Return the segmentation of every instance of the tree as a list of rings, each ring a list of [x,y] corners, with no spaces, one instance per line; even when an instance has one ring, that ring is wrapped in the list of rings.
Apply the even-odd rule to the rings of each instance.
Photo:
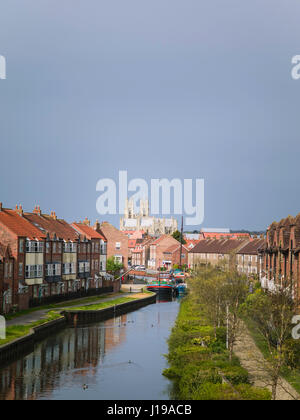
[[[174,232],[172,236],[173,236],[173,238],[177,240],[179,242],[183,244],[183,245],[187,243],[186,242],[182,234],[178,230]]]
[[[232,361],[234,347],[239,329],[240,322],[239,315],[240,307],[245,301],[248,291],[248,281],[246,276],[239,275],[236,270],[232,270],[226,269],[224,265],[216,268],[212,267],[208,265],[201,268],[194,274],[193,286],[195,290],[197,298],[203,305],[206,316],[213,326],[216,333],[218,327],[223,326],[227,326],[227,345],[229,352],[229,357]]]
[[[266,363],[264,367],[268,372],[268,376],[269,384],[272,388],[272,399],[276,400],[282,368],[287,365],[291,357],[291,350],[289,343],[291,339],[292,329],[292,319],[296,312],[299,303],[296,298],[296,295],[289,286],[283,284],[280,288],[279,286],[273,291],[268,293],[258,290],[254,294],[249,296],[246,302],[243,306],[243,314],[253,321],[254,321],[259,331],[265,340],[268,350],[268,354],[266,357]]]
[[[106,268],[107,268],[107,272],[115,276],[119,274],[122,269],[124,268],[123,264],[116,262],[114,257],[111,257],[107,259],[107,263]]]

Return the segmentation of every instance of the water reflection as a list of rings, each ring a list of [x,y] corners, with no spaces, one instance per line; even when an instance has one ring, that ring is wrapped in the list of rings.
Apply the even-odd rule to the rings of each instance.
[[[160,374],[167,365],[162,355],[167,352],[167,345],[166,341],[177,315],[178,307],[178,301],[168,301],[149,306],[132,313],[105,322],[74,329],[68,328],[57,335],[50,337],[36,346],[34,352],[12,364],[0,371],[0,400],[70,399],[166,399],[169,397],[163,394],[167,388],[167,380]]]

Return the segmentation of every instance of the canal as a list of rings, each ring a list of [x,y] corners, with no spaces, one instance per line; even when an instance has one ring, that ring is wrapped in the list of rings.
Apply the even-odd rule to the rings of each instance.
[[[167,339],[174,324],[179,310],[179,300],[173,300],[168,302],[161,301],[131,313],[103,322],[76,329],[68,328],[36,345],[33,352],[4,368],[0,369],[0,400],[106,400],[170,400],[171,383],[162,375],[162,371],[168,366],[164,356],[168,351]]]

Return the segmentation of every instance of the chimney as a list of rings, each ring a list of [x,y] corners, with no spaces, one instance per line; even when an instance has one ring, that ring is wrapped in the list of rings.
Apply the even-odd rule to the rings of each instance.
[[[23,214],[23,210],[22,205],[19,205],[19,208],[18,205],[16,205],[15,212],[21,216],[22,218]]]
[[[3,203],[1,201],[0,203],[0,213],[2,211],[3,207]]]
[[[54,211],[51,212],[51,217],[53,220],[57,220],[56,212]]]
[[[88,218],[86,217],[84,221],[83,220],[83,224],[84,224],[88,226],[90,226],[90,222]]]
[[[34,210],[33,211],[34,214],[41,216],[41,211],[40,206],[35,206]]]
[[[96,220],[96,222],[94,226],[94,230],[98,231],[99,229],[100,231],[100,224],[98,220]]]

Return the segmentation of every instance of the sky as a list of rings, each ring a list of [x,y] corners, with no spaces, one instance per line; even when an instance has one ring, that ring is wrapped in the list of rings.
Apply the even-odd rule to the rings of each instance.
[[[204,227],[225,227],[235,229],[264,229],[274,221],[300,212],[299,162],[300,150],[299,131],[300,81],[291,77],[292,57],[300,53],[300,1],[294,0],[118,0],[0,0],[0,55],[5,56],[7,64],[7,80],[0,80],[0,199],[6,208],[20,204],[30,212],[37,203],[45,213],[55,210],[58,216],[69,221],[81,220],[85,218],[107,220],[118,226],[119,216],[97,215],[96,202],[100,194],[96,190],[97,180],[104,178],[118,179],[119,170],[127,170],[129,178],[144,178],[148,183],[153,178],[205,179],[205,214]]]

